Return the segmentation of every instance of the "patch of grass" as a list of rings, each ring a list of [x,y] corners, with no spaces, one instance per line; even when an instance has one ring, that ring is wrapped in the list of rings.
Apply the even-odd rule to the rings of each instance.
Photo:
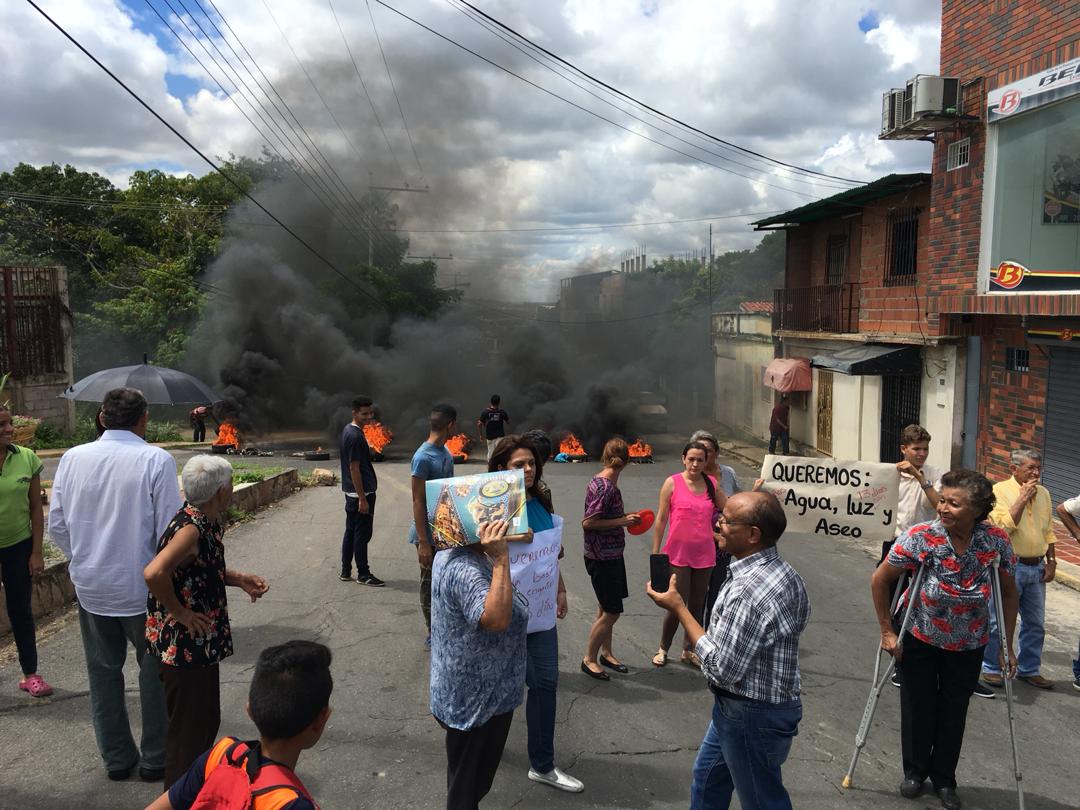
[[[226,512],[226,520],[228,524],[232,524],[245,523],[254,520],[255,515],[252,512],[234,507],[229,507]]]
[[[234,484],[243,483],[257,483],[285,471],[286,468],[281,466],[259,466],[249,465],[242,462],[231,462],[234,468],[233,481]]]
[[[76,418],[75,430],[68,435],[49,423],[42,423],[38,426],[35,437],[30,446],[35,449],[50,449],[67,448],[96,440],[98,434],[95,425],[95,415],[81,415]],[[182,426],[176,423],[166,422],[156,422],[151,419],[147,426],[146,441],[152,443],[175,442],[183,440]]]
[[[46,567],[55,563],[64,561],[66,557],[62,551],[54,544],[46,538],[43,542],[43,556],[45,561]]]

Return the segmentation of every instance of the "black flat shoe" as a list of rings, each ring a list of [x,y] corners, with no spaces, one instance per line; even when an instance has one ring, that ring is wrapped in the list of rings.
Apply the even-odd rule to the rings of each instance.
[[[914,776],[909,776],[904,779],[900,786],[900,792],[903,797],[909,799],[914,799],[920,796],[924,791],[925,780]]]
[[[156,768],[140,767],[139,770],[140,779],[145,782],[161,782],[164,778],[165,772],[165,768]]]
[[[128,767],[114,770],[108,770],[107,773],[109,780],[114,781],[122,781],[126,780],[130,777],[132,772],[138,764],[138,759]]]
[[[587,664],[583,661],[581,664],[581,668],[582,672],[595,679],[603,681],[609,681],[610,679],[609,675],[605,672],[595,672],[591,670]]]
[[[606,656],[600,655],[598,658],[598,663],[603,666],[611,669],[621,674],[626,674],[630,671],[627,666],[621,663],[615,663],[609,660]]]
[[[940,798],[942,807],[946,810],[961,810],[963,805],[962,800],[957,796],[956,788],[950,787],[945,787],[936,791]]]

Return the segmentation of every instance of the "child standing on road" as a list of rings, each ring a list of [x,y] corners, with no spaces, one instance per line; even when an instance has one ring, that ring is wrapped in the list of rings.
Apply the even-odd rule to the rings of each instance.
[[[260,733],[259,741],[243,742],[231,737],[223,738],[196,760],[186,774],[145,810],[181,810],[243,805],[245,798],[252,810],[318,810],[318,805],[294,772],[300,753],[316,744],[321,736],[331,713],[329,699],[333,686],[330,670],[331,651],[324,645],[308,641],[296,640],[266,649],[260,654],[250,688],[247,711]],[[250,763],[252,757],[258,757],[258,763]]]

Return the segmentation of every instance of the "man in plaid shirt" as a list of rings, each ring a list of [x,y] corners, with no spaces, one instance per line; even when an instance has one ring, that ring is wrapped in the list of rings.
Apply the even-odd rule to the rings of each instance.
[[[694,767],[691,810],[727,808],[735,791],[744,809],[793,807],[782,781],[780,765],[786,760],[802,714],[797,644],[810,616],[810,605],[802,578],[778,553],[775,545],[786,528],[786,518],[778,500],[769,492],[747,492],[730,496],[719,520],[718,547],[732,555],[728,577],[717,598],[707,634],[691,614],[672,584],[664,594],[647,587],[647,593],[657,604],[676,614],[694,646],[715,701],[711,722]]]

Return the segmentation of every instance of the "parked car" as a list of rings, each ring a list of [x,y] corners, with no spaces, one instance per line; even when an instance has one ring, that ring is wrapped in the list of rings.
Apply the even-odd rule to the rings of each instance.
[[[635,406],[635,414],[639,429],[646,433],[666,433],[669,427],[668,412],[666,406],[667,401],[664,395],[649,391],[644,391],[634,394]]]

